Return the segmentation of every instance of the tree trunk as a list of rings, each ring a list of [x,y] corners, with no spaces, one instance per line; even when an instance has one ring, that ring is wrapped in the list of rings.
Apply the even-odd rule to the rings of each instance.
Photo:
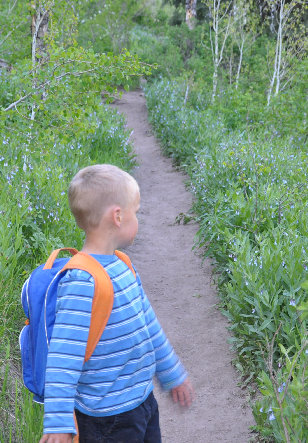
[[[270,84],[267,96],[267,106],[269,106],[271,99],[274,86],[277,74],[278,58],[279,44],[279,40],[277,36],[275,55],[274,68]]]
[[[284,8],[284,4],[282,1],[280,5],[279,24],[278,35],[277,37],[279,42],[278,49],[277,65],[276,86],[275,95],[278,95],[280,89],[281,69],[282,48],[282,36],[283,20]]]
[[[33,82],[33,89],[36,89],[37,85],[37,73],[40,65],[44,63],[48,58],[48,52],[46,40],[45,38],[48,31],[49,19],[49,11],[43,7],[40,1],[36,2],[35,0],[31,5],[34,10],[32,17],[31,29],[32,35],[32,55],[33,77],[32,84]],[[36,105],[32,102],[31,111],[31,115],[30,119],[33,121],[35,119],[36,111]],[[43,92],[42,97],[43,101],[45,97]]]
[[[193,29],[194,27],[194,23],[196,16],[196,12],[197,0],[186,0],[186,24],[188,25],[189,29]]]
[[[218,30],[216,27],[215,32],[215,36],[214,61],[213,81],[212,98],[212,103],[214,103],[216,96],[217,87],[218,77],[219,56],[218,37]]]
[[[44,8],[39,1],[37,5],[36,2],[33,6],[35,12],[32,16],[32,22],[31,26],[32,36],[32,59],[33,63],[38,62],[40,63],[47,59],[48,59],[48,52],[45,37],[48,31],[49,19],[49,11]]]
[[[240,52],[240,55],[238,65],[236,77],[235,87],[236,91],[238,89],[240,73],[242,64],[243,57],[244,45],[244,41],[243,39],[239,48]]]
[[[212,101],[212,103],[214,103],[216,96],[217,87],[218,75],[218,67],[215,63],[214,67],[213,80]]]
[[[233,77],[233,57],[234,59],[233,54],[233,44],[232,42],[231,48],[231,52],[229,60],[229,84],[232,85]]]

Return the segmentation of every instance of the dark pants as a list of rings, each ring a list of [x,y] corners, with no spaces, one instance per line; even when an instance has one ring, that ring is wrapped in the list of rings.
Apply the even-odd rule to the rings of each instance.
[[[79,432],[79,443],[161,443],[161,437],[159,423],[159,415],[157,402],[152,392],[149,396],[141,405],[134,409],[120,414],[104,417],[95,417],[86,415],[75,409]]]

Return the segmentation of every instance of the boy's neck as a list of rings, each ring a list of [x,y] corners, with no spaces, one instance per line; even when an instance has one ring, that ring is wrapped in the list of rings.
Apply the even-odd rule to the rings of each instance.
[[[98,241],[97,236],[95,239],[87,238],[86,239],[82,249],[82,251],[88,254],[109,255],[114,255],[116,249],[113,244],[112,245],[110,241],[103,239],[99,239]]]
[[[104,255],[114,255],[115,253],[114,249],[112,252],[108,250],[98,249],[82,247],[82,252],[85,252],[87,254]]]

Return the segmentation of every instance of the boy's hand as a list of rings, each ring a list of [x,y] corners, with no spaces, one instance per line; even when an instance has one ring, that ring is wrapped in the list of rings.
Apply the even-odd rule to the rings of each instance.
[[[72,434],[63,433],[59,434],[61,433],[57,434],[44,434],[42,438],[40,439],[39,443],[72,443]]]
[[[185,406],[190,407],[194,399],[194,390],[191,383],[189,379],[187,378],[182,384],[172,389],[171,391],[174,403],[178,403],[179,402],[181,406]]]

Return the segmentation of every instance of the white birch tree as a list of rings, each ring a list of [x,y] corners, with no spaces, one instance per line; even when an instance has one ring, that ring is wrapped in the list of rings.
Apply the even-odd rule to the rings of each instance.
[[[47,41],[46,40],[49,24],[49,11],[54,5],[54,1],[47,1],[47,2],[37,0],[31,1],[32,15],[31,26],[32,42],[31,46],[32,62],[33,90],[37,89],[37,77],[39,66],[47,61],[48,57]],[[31,120],[35,120],[35,114],[36,106],[33,102],[31,108]],[[44,99],[44,94],[42,94],[42,99]]]
[[[223,58],[226,41],[229,36],[231,31],[232,11],[232,1],[214,0],[205,0],[209,10],[210,21],[210,38],[213,63],[213,71],[212,102],[214,102],[217,94],[218,74],[220,64],[221,65]]]
[[[253,4],[252,0],[235,0],[233,7],[233,17],[232,30],[231,32],[233,41],[234,41],[238,49],[239,53],[235,78],[235,89],[238,89],[240,75],[242,67],[244,53],[252,46],[256,39],[257,35],[257,24],[258,20],[253,11]]]
[[[304,57],[307,53],[308,42],[306,30],[304,24],[304,15],[307,8],[308,2],[304,0],[292,0],[288,2],[285,0],[267,0],[269,6],[272,12],[275,11],[275,19],[273,22],[273,28],[276,35],[276,40],[273,64],[270,82],[267,94],[267,106],[269,106],[273,96],[277,96],[279,92],[285,89],[293,79],[295,74],[294,67],[296,62]]]
[[[53,7],[53,2],[48,2],[45,6],[44,2],[38,1],[34,1],[30,4],[33,10],[31,27],[32,35],[32,59],[33,65],[44,62],[44,59],[48,58],[48,54],[46,38],[48,30],[49,22],[49,8]]]

